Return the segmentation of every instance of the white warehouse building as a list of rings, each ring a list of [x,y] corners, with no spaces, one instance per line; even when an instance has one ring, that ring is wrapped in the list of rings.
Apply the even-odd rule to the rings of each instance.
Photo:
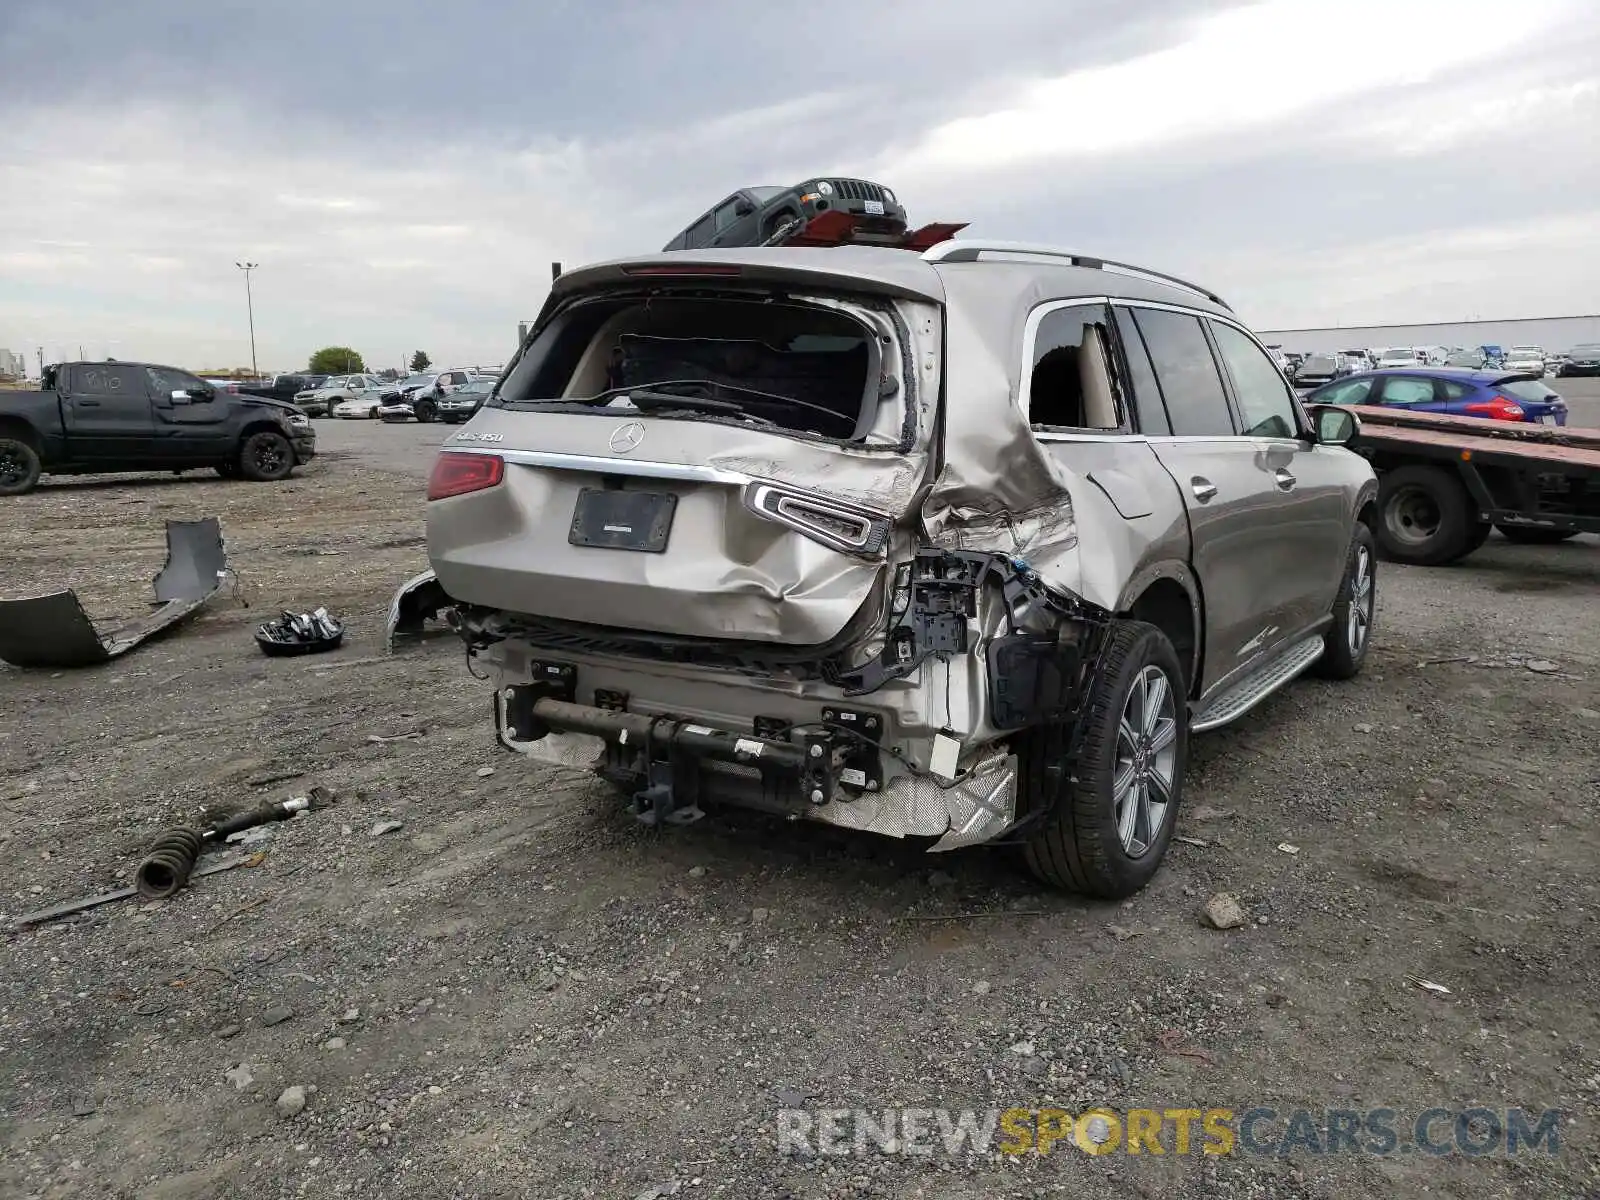
[[[1316,329],[1257,331],[1262,340],[1290,352],[1338,351],[1374,348],[1440,346],[1472,349],[1484,344],[1507,348],[1514,345],[1535,345],[1549,353],[1563,353],[1580,344],[1600,344],[1600,313],[1596,315],[1400,325],[1346,326]]]

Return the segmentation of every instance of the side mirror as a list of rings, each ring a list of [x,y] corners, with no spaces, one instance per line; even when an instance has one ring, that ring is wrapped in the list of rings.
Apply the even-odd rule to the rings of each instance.
[[[1310,413],[1315,431],[1315,439],[1318,444],[1342,446],[1352,442],[1360,431],[1360,421],[1354,413],[1337,405],[1316,405],[1311,407]]]
[[[735,216],[741,218],[750,215],[756,211],[755,205],[745,199],[741,199],[735,203]]]

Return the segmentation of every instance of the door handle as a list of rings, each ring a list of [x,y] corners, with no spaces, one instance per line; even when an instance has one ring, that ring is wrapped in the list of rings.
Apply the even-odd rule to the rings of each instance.
[[[1193,493],[1199,502],[1206,503],[1213,499],[1218,493],[1217,487],[1209,480],[1199,476],[1191,477],[1191,486]]]
[[[101,402],[97,400],[80,398],[75,398],[73,402],[75,406],[82,407],[96,407],[100,406]]]
[[[1285,491],[1291,490],[1296,485],[1296,477],[1285,468],[1277,468],[1274,473],[1275,482],[1279,489]]]

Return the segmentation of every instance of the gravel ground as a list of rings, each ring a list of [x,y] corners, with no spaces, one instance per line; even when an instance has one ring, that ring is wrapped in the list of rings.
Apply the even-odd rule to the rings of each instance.
[[[1181,835],[1155,884],[1121,907],[1042,892],[1000,851],[928,857],[918,847],[730,814],[663,836],[635,824],[596,782],[496,752],[483,690],[447,639],[382,659],[381,621],[394,586],[424,564],[418,482],[439,429],[322,425],[326,456],[280,487],[165,478],[57,483],[6,505],[0,545],[10,595],[70,583],[97,618],[139,613],[162,558],[162,519],[219,514],[244,591],[102,670],[0,672],[0,847],[10,864],[5,917],[123,884],[157,829],[321,784],[338,803],[270,829],[256,865],[203,878],[171,902],[119,904],[12,934],[0,965],[0,1193],[7,1196],[774,1197],[1130,1197],[1581,1196],[1600,1188],[1600,985],[1597,797],[1600,793],[1600,539],[1534,549],[1494,540],[1459,568],[1383,572],[1379,639],[1366,675],[1350,685],[1301,680],[1231,729],[1196,739]],[[1249,1154],[1165,1155],[781,1155],[776,1146],[779,1108],[826,1107],[1394,1108],[1402,1126],[1431,1106],[1566,1109],[1557,1155]],[[348,646],[323,660],[265,660],[249,629],[279,608],[320,602],[350,619]],[[1248,924],[1225,932],[1203,926],[1199,910],[1218,891],[1237,895]]]

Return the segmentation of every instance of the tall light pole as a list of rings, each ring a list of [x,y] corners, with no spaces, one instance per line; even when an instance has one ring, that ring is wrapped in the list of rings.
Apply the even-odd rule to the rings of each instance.
[[[256,352],[253,323],[253,300],[250,283],[250,272],[260,264],[253,262],[236,262],[236,266],[243,271],[246,285],[252,361],[252,376],[259,379],[259,374],[256,358]]]

